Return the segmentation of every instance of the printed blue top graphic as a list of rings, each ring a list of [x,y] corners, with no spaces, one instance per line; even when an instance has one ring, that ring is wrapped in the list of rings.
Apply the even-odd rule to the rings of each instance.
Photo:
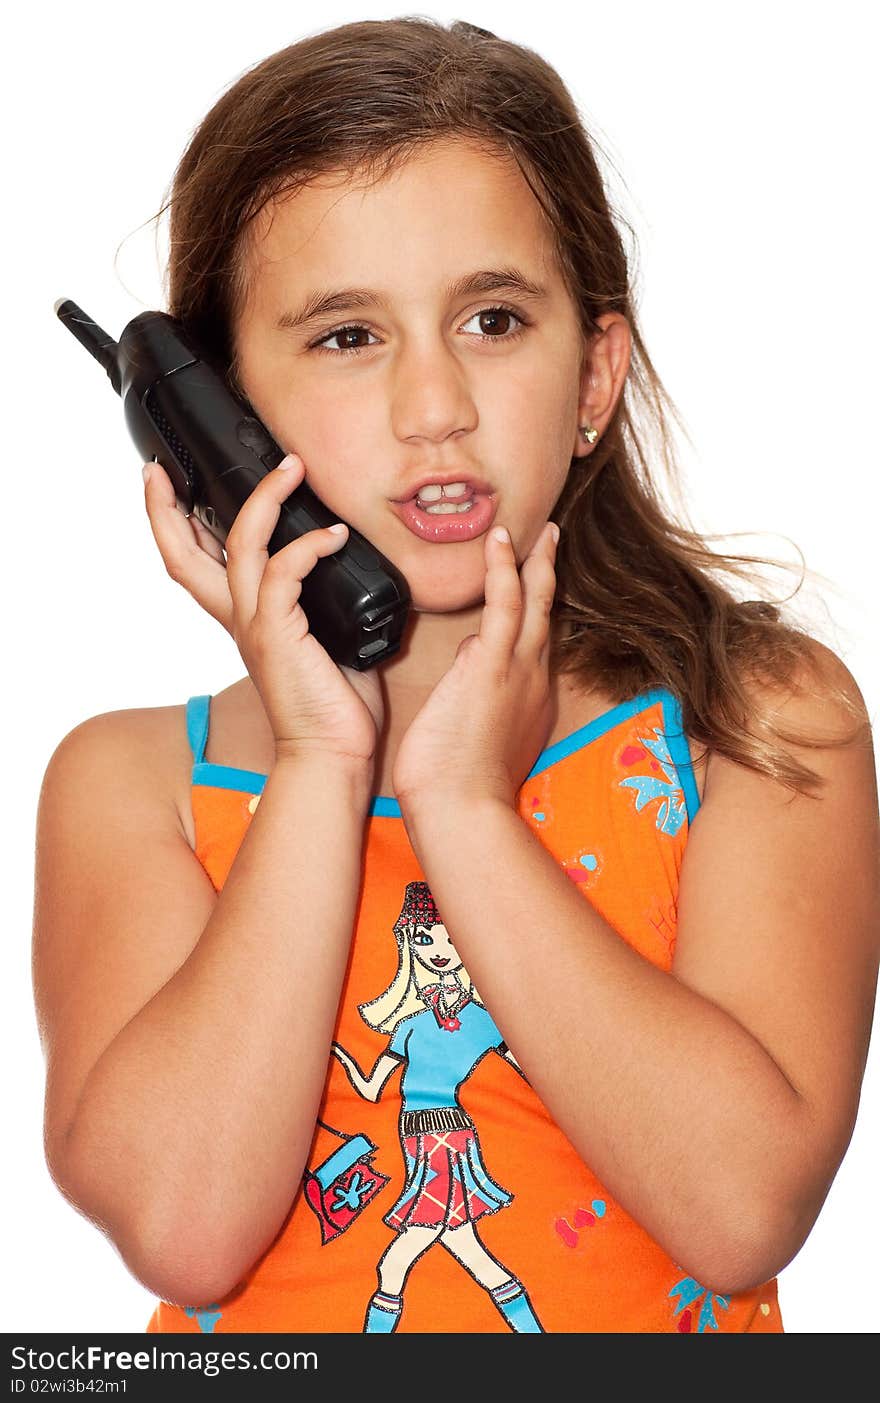
[[[402,1021],[395,1030],[387,1050],[406,1061],[401,1084],[404,1112],[457,1106],[456,1089],[486,1052],[501,1045],[504,1039],[486,1009],[470,1001],[456,1014],[460,1027],[452,1033],[440,1026],[432,1011],[419,1012]]]

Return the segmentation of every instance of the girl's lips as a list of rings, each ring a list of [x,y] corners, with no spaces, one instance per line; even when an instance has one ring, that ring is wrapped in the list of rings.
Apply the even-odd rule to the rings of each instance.
[[[468,541],[485,533],[493,522],[497,507],[497,498],[495,494],[475,493],[472,499],[473,504],[468,511],[445,514],[432,514],[420,509],[415,498],[404,502],[390,502],[392,510],[414,535],[429,543],[442,543]]]

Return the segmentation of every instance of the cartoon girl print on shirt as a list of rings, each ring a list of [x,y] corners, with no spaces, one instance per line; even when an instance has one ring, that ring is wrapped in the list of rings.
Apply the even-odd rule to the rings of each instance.
[[[398,969],[389,987],[377,998],[358,1007],[369,1027],[392,1036],[368,1076],[345,1049],[335,1042],[331,1047],[361,1097],[376,1102],[392,1073],[402,1065],[400,1134],[406,1177],[402,1193],[383,1220],[398,1233],[377,1264],[379,1287],[367,1306],[364,1333],[392,1333],[399,1323],[404,1288],[409,1271],[422,1254],[440,1242],[487,1293],[514,1332],[543,1333],[522,1284],[483,1246],[475,1226],[480,1218],[509,1206],[513,1196],[494,1181],[484,1163],[474,1123],[459,1102],[458,1091],[485,1055],[494,1050],[523,1075],[471,982],[424,881],[408,882],[403,905],[394,927],[398,950]]]

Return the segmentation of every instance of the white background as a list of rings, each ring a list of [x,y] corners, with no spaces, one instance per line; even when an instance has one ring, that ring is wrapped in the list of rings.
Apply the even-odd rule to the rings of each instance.
[[[42,1066],[30,982],[34,824],[41,776],[56,744],[78,721],[102,711],[180,703],[193,693],[215,693],[245,671],[230,638],[164,574],[143,507],[140,461],[105,375],[53,317],[56,297],[71,297],[115,336],[138,311],[162,306],[160,266],[150,224],[191,131],[243,69],[311,32],[351,20],[407,14],[405,7],[184,4],[153,0],[148,9],[111,4],[33,5],[19,12],[3,95],[6,141],[5,343],[6,441],[2,568],[8,667],[4,704],[6,892],[3,1052],[8,1075],[4,1329],[8,1331],[141,1331],[154,1304],[106,1239],[62,1198],[47,1175],[41,1150]],[[731,546],[797,560],[797,546],[829,583],[800,593],[811,628],[849,664],[876,719],[878,701],[876,328],[878,320],[874,7],[865,4],[633,2],[526,5],[475,2],[420,11],[448,21],[461,17],[535,49],[557,68],[626,185],[613,178],[613,196],[637,231],[641,326],[657,369],[683,414],[695,449],[681,445],[692,517],[705,531],[760,533]],[[869,1332],[877,1329],[875,1265],[880,1249],[876,1202],[880,1115],[877,1047],[873,1047],[852,1143],[809,1241],[780,1277],[781,1312],[788,1332]],[[770,588],[787,595],[792,577],[773,573]]]

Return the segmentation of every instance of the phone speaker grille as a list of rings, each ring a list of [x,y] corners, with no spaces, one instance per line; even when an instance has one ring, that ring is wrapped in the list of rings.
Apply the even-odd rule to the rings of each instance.
[[[163,413],[157,402],[152,389],[146,397],[145,406],[153,422],[186,473],[190,483],[194,481],[194,474],[195,464],[192,456]]]

